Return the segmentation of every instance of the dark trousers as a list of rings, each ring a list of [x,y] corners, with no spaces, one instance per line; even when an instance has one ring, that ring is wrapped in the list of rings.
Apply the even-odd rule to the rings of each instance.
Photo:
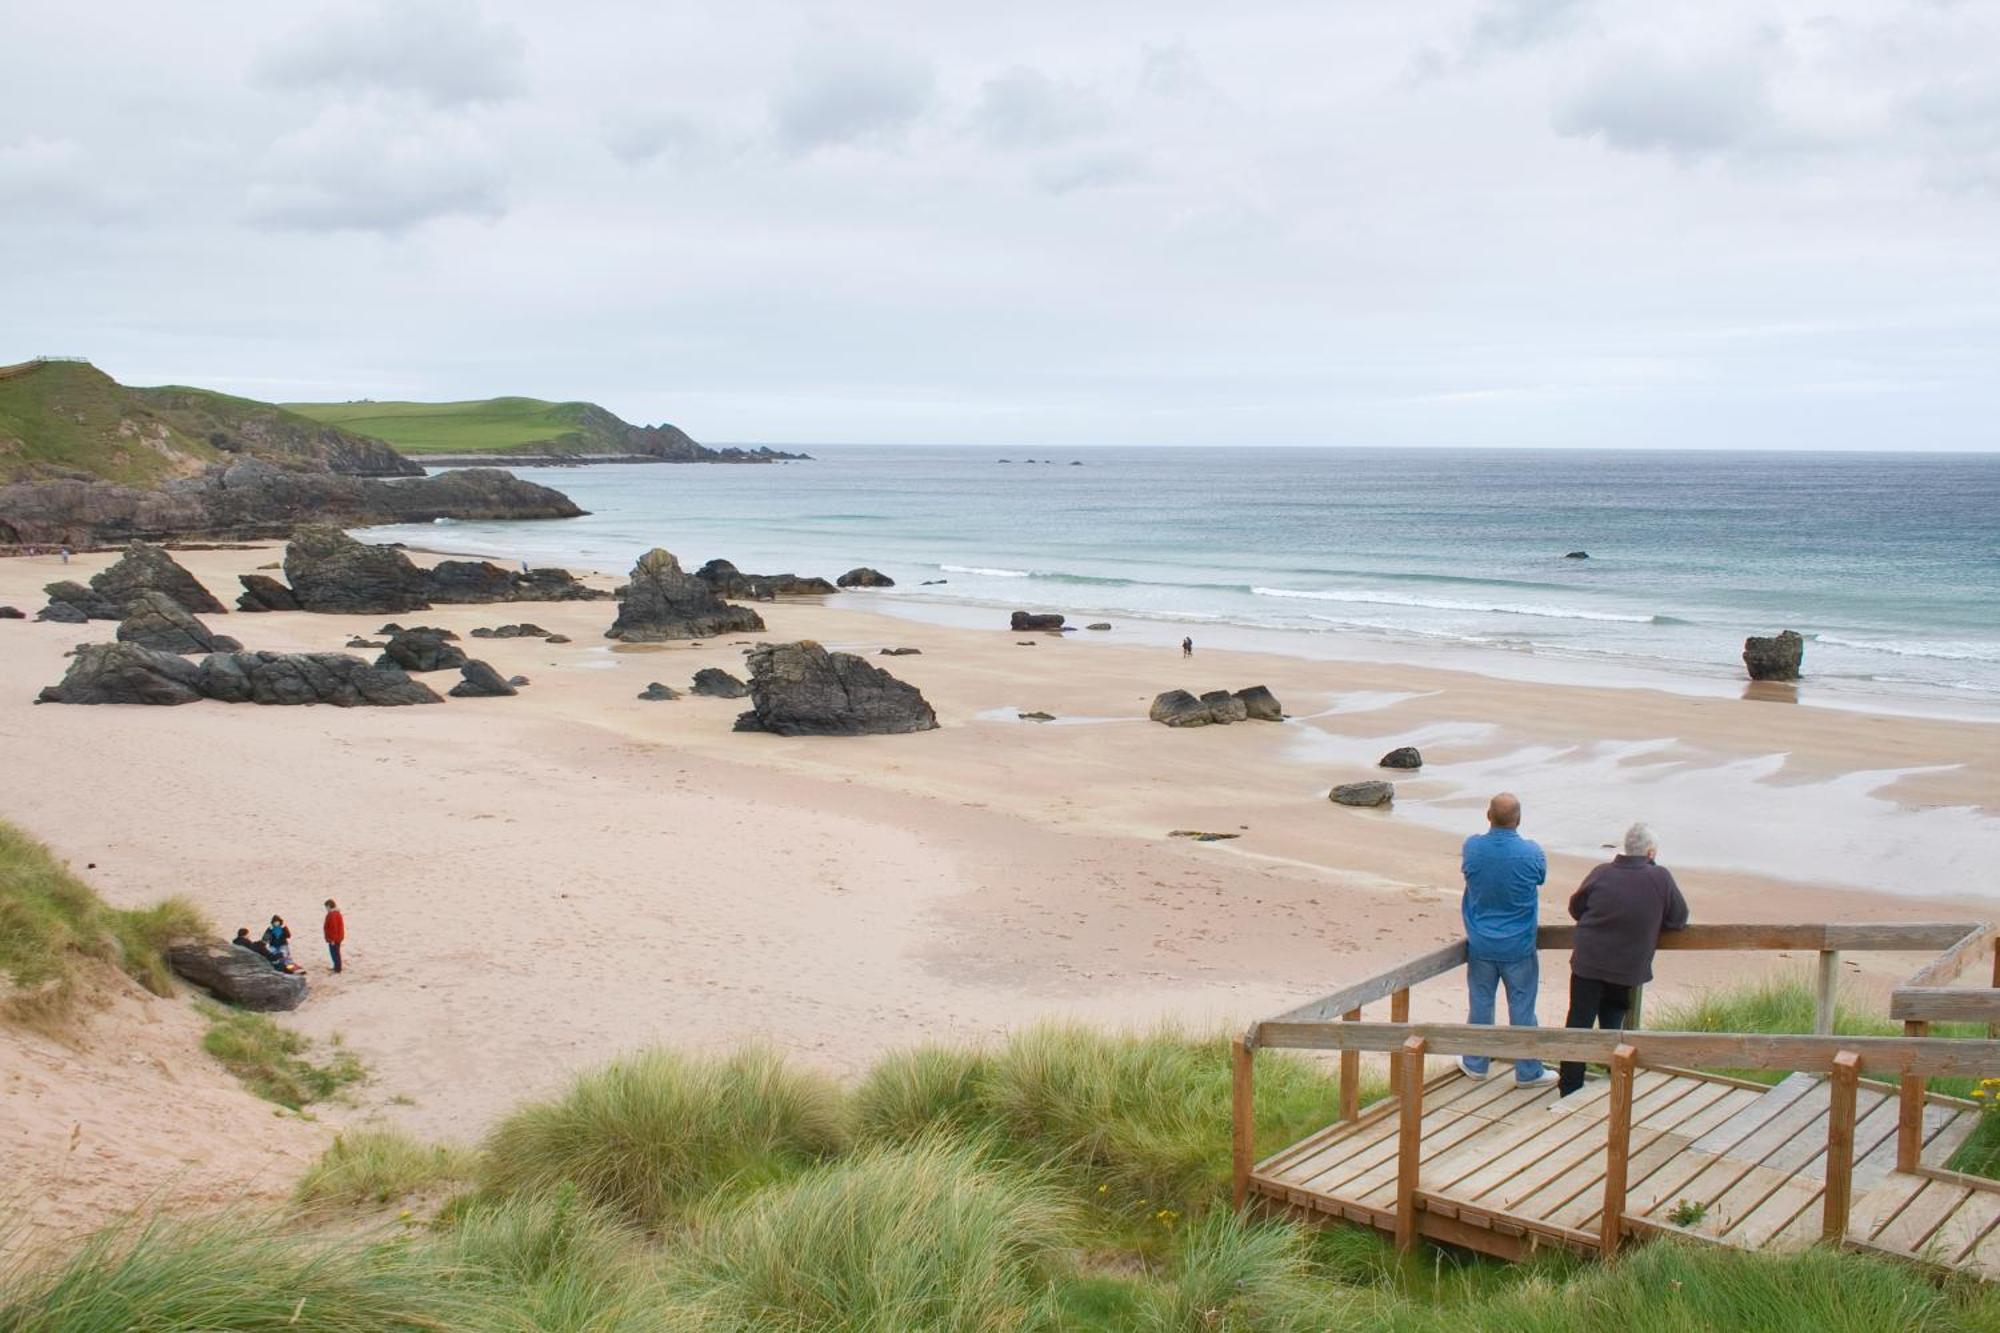
[[[329,941],[327,945],[332,963],[332,970],[336,973],[342,972],[341,943]]]
[[[1587,1029],[1596,1027],[1609,1031],[1623,1030],[1630,1006],[1631,987],[1572,974],[1570,980],[1570,999],[1565,1027]],[[1559,1066],[1559,1096],[1567,1096],[1581,1088],[1585,1080],[1585,1066],[1583,1062],[1564,1061]]]

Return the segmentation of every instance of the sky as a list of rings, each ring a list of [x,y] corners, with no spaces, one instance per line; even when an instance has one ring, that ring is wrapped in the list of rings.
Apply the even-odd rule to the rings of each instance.
[[[82,354],[127,383],[189,382],[265,399],[536,397],[596,400],[632,421],[672,421],[706,441],[2000,450],[2000,5],[1986,0],[1682,0],[1186,3],[640,3],[393,0],[329,4],[100,1],[0,9],[0,361]]]

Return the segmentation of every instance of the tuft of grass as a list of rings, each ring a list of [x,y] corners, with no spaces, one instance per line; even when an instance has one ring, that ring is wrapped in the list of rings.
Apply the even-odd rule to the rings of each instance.
[[[787,1329],[793,1333],[869,1329],[917,1333],[1047,1327],[1051,1280],[1064,1268],[1065,1246],[1074,1212],[1047,1178],[996,1162],[975,1146],[939,1139],[904,1147],[867,1150],[763,1189],[703,1226],[689,1262],[673,1281],[684,1304],[701,1312],[700,1327],[721,1330]]]
[[[548,1194],[473,1202],[462,1209],[427,1244],[429,1259],[463,1275],[460,1279],[509,1313],[497,1327],[544,1333],[612,1333],[616,1330],[654,1330],[673,1325],[673,1307],[643,1238],[615,1216],[582,1201],[572,1186]]]
[[[876,1061],[850,1097],[857,1133],[863,1141],[886,1144],[906,1144],[944,1132],[960,1132],[984,1125],[990,1117],[982,1094],[989,1068],[988,1057],[976,1050],[935,1046],[921,1046],[891,1053]]]
[[[211,927],[187,899],[172,897],[148,909],[121,910],[109,907],[45,846],[10,824],[0,821],[0,974],[10,986],[0,1000],[0,1017],[58,1032],[70,1024],[89,993],[86,968],[96,963],[118,967],[155,994],[172,994],[172,980],[163,956],[167,944],[208,933]]]
[[[741,1189],[776,1179],[842,1150],[849,1141],[842,1093],[828,1078],[791,1068],[769,1050],[753,1047],[721,1058],[690,1058],[662,1050],[648,1051],[584,1074],[560,1097],[516,1110],[487,1139],[481,1183],[497,1193],[537,1193],[571,1182],[585,1199],[648,1227],[663,1224],[686,1207],[727,1184]]]
[[[392,1129],[363,1129],[340,1133],[296,1185],[295,1198],[307,1205],[351,1205],[382,1204],[416,1195],[449,1183],[470,1181],[477,1167],[472,1153],[454,1146],[423,1143]]]
[[[332,1055],[322,1064],[312,1057],[312,1041],[260,1013],[230,1009],[210,1001],[198,1001],[198,1006],[211,1023],[203,1038],[203,1047],[258,1096],[295,1111],[312,1102],[324,1101],[367,1076],[358,1058],[334,1039]]]
[[[1136,1328],[1147,1333],[1198,1333],[1203,1330],[1246,1330],[1337,1327],[1338,1289],[1310,1285],[1306,1236],[1301,1228],[1281,1222],[1255,1222],[1230,1209],[1216,1208],[1191,1225],[1180,1243],[1172,1277],[1150,1287],[1140,1296]]]

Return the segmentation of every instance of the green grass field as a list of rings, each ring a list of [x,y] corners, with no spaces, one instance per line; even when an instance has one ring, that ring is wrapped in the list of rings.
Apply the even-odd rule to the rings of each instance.
[[[506,397],[483,400],[439,403],[400,402],[286,403],[287,411],[385,441],[403,453],[414,454],[506,452],[538,449],[562,452],[616,452],[623,447],[620,436],[624,424],[603,409],[584,402],[555,403],[526,397]]]

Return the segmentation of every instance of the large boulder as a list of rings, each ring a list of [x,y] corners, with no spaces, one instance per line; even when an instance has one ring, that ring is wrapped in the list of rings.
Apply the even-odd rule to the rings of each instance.
[[[867,587],[871,588],[896,586],[894,580],[878,571],[868,567],[858,567],[839,576],[835,581],[836,585],[841,588]]]
[[[734,729],[789,735],[854,735],[906,733],[936,729],[936,716],[917,688],[850,653],[832,652],[811,641],[760,646],[749,653],[751,710],[739,716]]]
[[[1284,717],[1282,706],[1268,687],[1259,685],[1236,690],[1233,695],[1243,703],[1249,719],[1275,722],[1282,721]]]
[[[1066,617],[1062,614],[1048,613],[1032,613],[1024,611],[1014,611],[1010,618],[1010,628],[1015,632],[1039,631],[1044,632],[1060,632],[1064,627]]]
[[[395,547],[361,543],[334,526],[315,524],[299,528],[286,547],[283,571],[302,610],[329,613],[368,613],[419,610],[429,607],[427,576]]]
[[[302,974],[279,972],[264,956],[231,944],[189,943],[170,946],[166,952],[167,963],[176,974],[225,1001],[242,1008],[262,1012],[290,1011],[297,1008],[307,996],[307,982]]]
[[[128,604],[147,591],[163,593],[192,614],[220,614],[227,610],[222,603],[160,546],[136,540],[129,543],[118,561],[91,578],[91,587],[110,603],[122,606]]]
[[[1208,726],[1213,720],[1209,706],[1187,690],[1173,689],[1157,695],[1149,710],[1149,719],[1170,727]]]
[[[201,667],[178,655],[127,643],[86,644],[78,648],[60,684],[46,687],[40,693],[38,702],[87,705],[114,704],[180,705],[201,699]]]
[[[267,575],[254,573],[237,576],[243,588],[237,599],[238,610],[245,612],[293,611],[302,609],[298,599],[285,584]]]
[[[1742,657],[1751,680],[1795,681],[1800,679],[1805,639],[1795,631],[1786,630],[1773,637],[1750,636],[1746,638]]]
[[[0,619],[23,620],[26,616],[17,608],[6,605],[0,605]]]
[[[452,696],[464,698],[515,696],[518,692],[517,687],[482,660],[473,659],[465,662],[461,669],[463,678],[447,692]]]
[[[91,619],[120,620],[124,613],[123,605],[108,598],[96,590],[75,582],[64,580],[45,585],[44,591],[50,602],[37,616],[38,620],[62,623],[83,623]]]
[[[437,630],[419,627],[396,632],[389,638],[376,662],[376,666],[398,668],[404,671],[419,673],[460,668],[467,664],[468,658],[462,649],[447,641]]]
[[[1384,755],[1379,762],[1379,767],[1400,770],[1416,770],[1422,768],[1423,760],[1420,752],[1416,747],[1404,746],[1392,750]]]
[[[488,561],[442,560],[427,571],[427,595],[433,603],[464,604],[524,601],[609,600],[611,593],[587,587],[564,568],[539,568],[524,572],[507,569]]]
[[[185,654],[241,650],[242,644],[227,635],[217,635],[165,593],[151,590],[140,593],[127,604],[126,616],[118,625],[116,636],[118,641],[172,653]]]
[[[223,702],[252,702],[265,705],[326,704],[337,706],[399,706],[442,702],[440,696],[399,669],[369,664],[359,657],[338,653],[287,654],[272,652],[243,652],[209,655],[200,664],[200,693]]]
[[[618,615],[605,637],[634,642],[655,642],[678,639],[703,639],[734,633],[761,632],[765,627],[761,617],[752,609],[725,603],[706,582],[683,571],[673,553],[656,548],[640,558],[626,587]]]
[[[742,572],[729,561],[722,559],[711,559],[692,575],[707,584],[720,597],[741,597],[756,600],[768,600],[782,596],[820,596],[833,594],[838,590],[822,578],[789,574],[761,575]]]
[[[1392,803],[1395,791],[1393,784],[1385,781],[1373,780],[1336,785],[1329,793],[1329,800],[1340,805],[1368,808],[1386,806]]]
[[[1249,716],[1247,702],[1228,690],[1216,690],[1203,693],[1199,701],[1208,708],[1211,724],[1224,725],[1247,720]]]
[[[690,691],[697,695],[729,699],[747,697],[750,688],[744,682],[729,672],[716,668],[702,668],[694,674]]]

